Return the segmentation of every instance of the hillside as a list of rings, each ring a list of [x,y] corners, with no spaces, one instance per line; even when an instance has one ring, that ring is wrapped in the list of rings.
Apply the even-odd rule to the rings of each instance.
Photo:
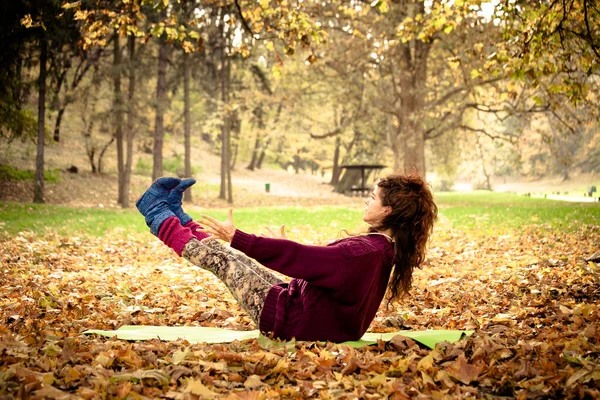
[[[117,189],[116,164],[116,153],[114,144],[107,152],[104,158],[105,170],[104,174],[93,174],[86,155],[85,148],[77,137],[65,137],[64,142],[51,144],[46,147],[46,170],[55,170],[59,177],[58,182],[46,182],[45,197],[47,203],[94,207],[116,207]],[[261,170],[250,171],[245,168],[247,161],[243,159],[237,163],[232,175],[235,207],[244,207],[274,205],[304,205],[347,204],[360,203],[360,199],[355,199],[332,192],[332,187],[327,184],[329,178],[302,173],[294,174],[283,170],[266,167]],[[228,207],[227,201],[218,199],[220,178],[219,172],[220,162],[218,155],[211,151],[207,143],[196,139],[192,151],[192,161],[193,175],[198,181],[193,192],[193,205],[200,207]],[[35,148],[33,143],[14,143],[4,144],[0,150],[0,164],[9,165],[22,170],[34,170]],[[151,155],[138,151],[134,159],[134,173],[132,177],[131,200],[135,201],[151,183]],[[31,201],[33,196],[33,181],[12,181],[0,180],[0,201],[10,201],[25,202]],[[183,147],[172,140],[165,143],[165,165],[175,165],[182,163]],[[77,166],[78,173],[70,173],[66,170],[72,166]],[[270,183],[270,193],[265,192],[265,183]],[[177,172],[165,171],[165,175],[176,175]]]
[[[62,142],[47,145],[45,156],[46,169],[55,173],[60,178],[55,182],[46,182],[45,198],[47,203],[91,207],[117,207],[116,149],[113,143],[104,156],[104,174],[92,174],[83,140],[72,132],[65,131]],[[276,166],[266,165],[262,170],[250,171],[246,169],[248,154],[243,152],[250,148],[250,143],[242,141],[237,163],[232,175],[235,207],[295,205],[307,205],[363,204],[360,199],[333,193],[329,183],[330,177],[304,173],[296,174],[285,171]],[[192,142],[192,163],[193,175],[198,181],[193,190],[193,206],[204,208],[228,207],[227,202],[218,198],[220,179],[220,159],[210,145],[196,138]],[[593,184],[600,187],[597,175],[573,175],[571,180],[565,181],[560,177],[517,179],[504,178],[493,183],[495,191],[522,193],[528,192],[535,193],[567,192],[581,196],[586,189]],[[11,142],[0,145],[0,166],[7,165],[23,170],[34,170],[36,149],[34,142]],[[152,157],[138,148],[135,155],[130,197],[132,204],[151,183]],[[33,180],[15,182],[3,180],[0,173],[0,201],[30,202],[33,197]],[[179,138],[167,137],[164,152],[164,160],[166,168],[165,175],[175,176],[182,168],[184,151]],[[78,173],[66,172],[72,166],[77,166]],[[270,193],[265,192],[266,183],[270,183]]]

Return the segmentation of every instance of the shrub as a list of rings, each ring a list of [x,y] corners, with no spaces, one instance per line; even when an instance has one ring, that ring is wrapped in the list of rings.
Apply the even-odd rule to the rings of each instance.
[[[184,162],[182,156],[178,155],[176,156],[167,158],[166,156],[163,160],[163,168],[165,175],[169,175],[182,176],[184,169]],[[142,157],[138,157],[135,168],[135,173],[139,175],[152,176],[153,168],[152,159],[147,160]],[[201,171],[201,166],[192,166],[192,175],[193,175]]]
[[[138,157],[136,162],[135,169],[135,173],[139,175],[150,176],[152,176],[152,166],[151,162],[145,160],[144,157]]]
[[[183,159],[180,154],[172,157],[165,157],[163,160],[163,167],[164,171],[167,171],[175,174],[179,174],[179,172],[183,172],[184,168],[184,163]]]
[[[0,165],[0,180],[11,181],[26,181],[31,180],[32,182],[35,178],[35,171],[29,170],[21,170],[9,165]],[[60,182],[61,176],[61,170],[57,168],[56,169],[46,170],[44,172],[44,181],[54,183]]]

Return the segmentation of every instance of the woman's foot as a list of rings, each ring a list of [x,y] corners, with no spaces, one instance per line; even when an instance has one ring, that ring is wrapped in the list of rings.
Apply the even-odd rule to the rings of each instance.
[[[146,223],[154,235],[158,235],[161,224],[168,218],[175,215],[169,208],[167,198],[171,192],[171,190],[179,185],[181,181],[179,178],[165,177],[156,180],[144,194],[140,198],[136,203],[136,206],[140,212],[145,217]]]

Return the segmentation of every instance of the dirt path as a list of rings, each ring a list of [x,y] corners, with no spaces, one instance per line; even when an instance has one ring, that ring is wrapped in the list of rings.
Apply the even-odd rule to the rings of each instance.
[[[233,187],[234,207],[241,207],[294,205],[301,206],[318,205],[359,204],[362,200],[335,193],[325,179],[316,176],[303,174],[291,174],[284,171],[269,170],[251,171],[243,169],[233,173]],[[85,172],[76,174],[64,172],[59,183],[46,183],[45,188],[46,202],[50,204],[60,204],[89,207],[117,207],[117,181],[114,175],[97,175]],[[218,191],[220,179],[217,174],[208,173],[197,176],[198,183],[194,192],[193,206],[205,208],[229,207],[226,201],[218,199]],[[0,201],[31,202],[33,197],[33,182],[14,182],[0,181]],[[133,176],[130,198],[132,205],[151,183],[151,178],[142,176]],[[265,183],[270,183],[270,193],[265,192]]]
[[[240,168],[233,172],[233,207],[280,206],[350,205],[360,205],[363,200],[335,193],[327,178],[303,173],[295,174],[280,170],[267,169],[255,171]],[[74,174],[63,172],[60,182],[56,183],[47,182],[45,188],[46,202],[50,204],[61,204],[88,207],[117,207],[117,179],[115,175],[98,175],[85,172]],[[494,184],[494,189],[499,192],[530,193],[534,195],[552,194],[557,191],[564,195],[583,197],[584,190],[598,179],[593,176],[585,175],[563,183],[559,178],[551,178],[540,180],[500,183]],[[225,208],[231,206],[224,200],[219,199],[220,176],[213,169],[196,175],[198,182],[193,191],[193,206],[201,208]],[[33,197],[33,182],[14,182],[0,181],[0,201],[31,202]],[[151,185],[151,180],[148,176],[133,175],[130,196],[131,205]],[[265,187],[266,183],[270,184],[270,192],[266,194]]]

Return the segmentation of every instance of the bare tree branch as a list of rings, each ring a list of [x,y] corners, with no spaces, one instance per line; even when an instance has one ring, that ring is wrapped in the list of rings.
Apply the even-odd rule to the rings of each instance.
[[[310,137],[314,139],[323,139],[335,136],[341,133],[342,131],[342,127],[339,127],[329,132],[321,135],[317,135],[312,133],[310,133]]]
[[[591,31],[589,24],[588,10],[587,7],[587,0],[583,0],[584,17],[587,33],[588,39],[590,43],[590,45],[595,54],[597,58],[600,58],[600,55],[595,45],[594,46],[594,41],[592,36]]]
[[[461,125],[457,128],[473,132],[480,133],[488,137],[493,140],[502,140],[507,142],[512,143],[512,140],[510,136],[509,137],[500,135],[495,135],[490,133],[484,129],[481,129],[470,127],[466,125]]]
[[[242,25],[247,32],[253,37],[255,35],[248,23],[243,15],[241,7],[239,3],[239,0],[235,0],[235,4],[241,21]]]
[[[563,120],[556,112],[556,111],[553,110],[551,113],[558,121],[574,134],[577,134],[577,131]]]
[[[451,90],[434,102],[429,105],[435,107],[441,105],[452,97],[464,91],[469,91],[476,87],[483,86],[488,84],[497,82],[503,79],[505,79],[501,77],[495,77],[472,84],[470,87],[465,87],[463,86],[455,88]]]

